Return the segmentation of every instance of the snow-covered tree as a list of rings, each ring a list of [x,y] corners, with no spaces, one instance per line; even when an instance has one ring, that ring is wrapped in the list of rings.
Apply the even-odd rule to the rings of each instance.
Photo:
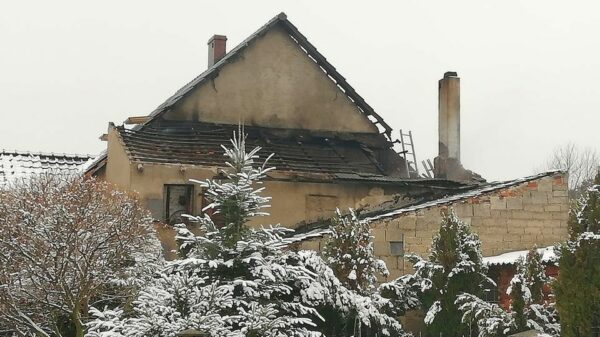
[[[525,260],[520,264],[521,272],[524,277],[528,288],[531,295],[530,300],[530,304],[544,304],[544,295],[543,290],[545,285],[548,283],[549,279],[545,273],[545,267],[542,261],[542,256],[539,252],[536,245],[528,252]]]
[[[379,310],[388,315],[394,317],[400,316],[410,309],[417,308],[419,304],[416,293],[413,289],[409,280],[412,275],[405,276],[390,282],[378,284],[377,276],[385,276],[389,274],[385,262],[375,257],[373,246],[373,238],[369,221],[359,219],[354,210],[350,209],[348,215],[343,215],[337,209],[329,228],[331,233],[328,237],[323,250],[322,255],[329,266],[333,271],[335,275],[345,287],[361,295],[370,297]],[[347,315],[343,312],[341,317],[335,317],[340,315],[339,309],[331,308],[323,312],[327,321],[347,322],[340,330],[358,330],[362,325],[361,321],[356,319],[355,314]]]
[[[134,196],[117,190],[106,183],[90,179],[47,174],[21,182],[3,191],[0,197],[0,315],[0,327],[6,327],[21,336],[83,336],[89,306],[113,306],[127,301],[137,287],[145,282],[146,268],[151,268],[160,258],[160,245],[154,233],[151,217]]]
[[[420,281],[421,301],[426,312],[425,320],[427,333],[432,336],[453,336],[468,335],[476,322],[463,323],[463,316],[456,302],[458,296],[464,293],[480,297],[487,283],[492,281],[486,275],[486,268],[483,264],[480,249],[481,244],[476,234],[471,233],[470,228],[456,216],[454,210],[450,209],[442,215],[442,220],[439,232],[434,238],[429,259],[424,259],[415,255],[409,257],[415,270],[415,274]]]
[[[510,306],[511,315],[514,321],[516,332],[525,331],[527,328],[526,306],[531,303],[531,293],[524,275],[521,270],[514,275],[507,290],[507,294],[511,297]],[[521,266],[525,263],[522,260],[517,263]]]
[[[456,301],[459,310],[462,314],[462,322],[465,324],[475,324],[478,332],[478,337],[499,337],[506,336],[516,330],[515,321],[513,317],[502,309],[499,305],[487,302],[472,294],[460,294]]]
[[[377,285],[377,275],[387,276],[389,273],[384,262],[374,256],[373,244],[370,224],[364,220],[360,220],[351,208],[348,215],[342,215],[338,208],[329,228],[331,233],[326,242],[323,252],[324,259],[333,270],[335,274],[345,286],[364,295],[371,294]]]
[[[552,285],[556,298],[556,306],[560,316],[561,334],[566,337],[585,336],[592,336],[600,330],[600,172],[596,177],[594,183],[586,192],[571,211],[569,225],[571,236],[570,240],[560,248],[560,256],[559,260],[560,272],[556,282]]]
[[[122,309],[94,311],[96,319],[89,324],[91,337],[139,336],[172,336],[186,329],[193,329],[209,333],[213,336],[334,336],[338,322],[326,321],[322,312],[333,312],[339,317],[354,317],[367,327],[379,328],[383,336],[405,336],[401,326],[395,318],[381,313],[379,308],[385,304],[346,288],[317,253],[310,251],[295,252],[286,248],[287,242],[285,238],[292,230],[274,226],[257,229],[245,225],[253,217],[266,215],[264,210],[270,199],[262,195],[261,180],[271,168],[264,163],[257,165],[259,147],[246,153],[244,137],[234,135],[231,148],[224,148],[228,167],[222,180],[195,181],[205,189],[210,204],[204,210],[210,210],[222,221],[217,223],[207,213],[202,216],[189,216],[190,222],[201,227],[203,234],[197,235],[183,225],[178,226],[178,239],[184,258],[169,263],[156,280],[143,289],[129,311]]]

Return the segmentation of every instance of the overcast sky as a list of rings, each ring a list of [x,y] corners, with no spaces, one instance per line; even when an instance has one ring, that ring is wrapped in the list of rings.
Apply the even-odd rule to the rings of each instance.
[[[462,158],[464,166],[481,174],[489,180],[506,179],[531,174],[556,146],[570,141],[583,146],[600,148],[600,2],[595,1],[411,1],[97,1],[6,1],[0,0],[0,148],[34,151],[96,154],[107,145],[97,139],[105,131],[109,121],[119,124],[129,116],[146,115],[182,86],[206,68],[207,39],[214,34],[227,34],[229,50],[278,13],[284,10],[288,17],[348,80],[375,110],[395,129],[413,130],[418,159],[433,158],[437,152],[437,82],[446,70],[457,71],[461,78]]]

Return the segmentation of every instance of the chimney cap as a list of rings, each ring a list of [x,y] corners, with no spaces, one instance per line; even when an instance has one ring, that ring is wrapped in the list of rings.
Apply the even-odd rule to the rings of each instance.
[[[453,71],[448,71],[444,73],[444,78],[453,77],[458,77],[458,76],[457,72]]]
[[[222,40],[227,41],[227,37],[225,35],[221,35],[215,34],[208,40],[208,44],[209,44],[215,40]]]

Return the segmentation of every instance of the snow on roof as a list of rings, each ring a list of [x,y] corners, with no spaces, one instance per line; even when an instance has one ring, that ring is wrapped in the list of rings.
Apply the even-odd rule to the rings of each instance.
[[[525,258],[529,250],[523,250],[517,251],[510,252],[495,256],[485,257],[483,259],[483,263],[489,266],[498,265],[510,265],[514,264],[521,258]],[[555,246],[550,246],[546,247],[537,249],[538,253],[542,255],[542,263],[555,263],[557,260],[557,256],[555,252]]]
[[[371,221],[380,219],[393,217],[418,210],[441,205],[448,204],[479,196],[514,186],[543,178],[548,176],[552,176],[564,172],[559,170],[550,171],[530,176],[508,181],[498,182],[492,182],[488,184],[482,185],[482,187],[471,190],[467,192],[457,194],[444,198],[437,199],[392,210],[366,219],[366,220]]]
[[[37,153],[17,151],[8,151],[2,150],[0,153],[0,188],[1,188],[17,180],[27,178],[37,174],[48,172],[81,173],[81,166],[94,158],[89,155],[67,154],[43,153]]]

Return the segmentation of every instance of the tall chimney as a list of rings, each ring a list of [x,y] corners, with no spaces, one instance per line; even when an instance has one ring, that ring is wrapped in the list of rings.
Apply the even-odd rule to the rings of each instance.
[[[223,35],[213,35],[208,42],[208,67],[211,67],[225,56],[226,52],[226,45],[227,37]]]
[[[463,180],[468,179],[467,171],[462,166],[460,162],[460,79],[456,72],[446,72],[443,77],[439,82],[438,110],[439,116],[438,124],[439,138],[438,142],[439,146],[438,156],[434,160],[434,176],[438,178],[452,180]]]

